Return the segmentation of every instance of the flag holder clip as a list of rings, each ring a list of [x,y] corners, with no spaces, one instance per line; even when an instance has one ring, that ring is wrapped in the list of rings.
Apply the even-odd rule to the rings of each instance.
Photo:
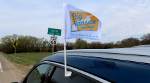
[[[65,77],[70,77],[72,74],[72,72],[70,71],[66,71],[65,73]]]

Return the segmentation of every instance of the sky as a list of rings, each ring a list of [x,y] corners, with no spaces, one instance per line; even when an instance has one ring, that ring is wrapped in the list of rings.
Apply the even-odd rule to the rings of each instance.
[[[63,29],[64,27],[64,12],[63,3],[66,3],[76,7],[77,8],[91,13],[98,17],[101,22],[102,22],[101,31],[101,38],[96,41],[105,42],[112,42],[121,40],[130,37],[134,37],[139,38],[143,35],[149,33],[150,33],[150,0],[0,0],[0,38],[1,38],[7,35],[17,34],[20,35],[29,35],[41,38],[46,38],[47,40],[50,36],[47,33],[47,31],[48,27],[55,28]],[[62,42],[63,36],[59,36],[61,37],[58,37],[58,42]]]

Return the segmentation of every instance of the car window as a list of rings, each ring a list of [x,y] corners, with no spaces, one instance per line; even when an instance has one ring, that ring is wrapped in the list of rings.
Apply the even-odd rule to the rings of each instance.
[[[26,80],[26,83],[46,83],[44,81],[49,70],[51,72],[53,68],[53,66],[48,64],[42,64],[40,65],[33,70],[28,76]]]
[[[64,75],[64,69],[60,68],[56,68],[56,69],[51,79],[51,83],[100,83],[98,82],[97,82],[86,77],[74,72],[72,72],[72,76],[70,77],[65,78]]]

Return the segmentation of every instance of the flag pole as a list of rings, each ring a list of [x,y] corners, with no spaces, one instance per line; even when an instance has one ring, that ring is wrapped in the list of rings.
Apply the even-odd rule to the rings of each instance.
[[[66,23],[64,19],[64,67],[65,77],[67,77],[71,76],[72,72],[71,71],[67,71],[67,55],[66,42],[66,32],[65,25]],[[63,5],[64,8],[64,10],[67,4],[65,2]],[[65,12],[64,15],[65,17]]]
[[[66,42],[66,31],[64,30],[65,31],[64,34],[64,67],[65,77],[67,77],[71,76],[72,72],[67,70],[67,55]]]
[[[64,32],[64,66],[65,70],[64,68],[65,72],[65,78],[67,75],[67,58],[66,60],[67,56],[66,45],[66,36],[65,38],[66,34],[65,36],[66,32]]]

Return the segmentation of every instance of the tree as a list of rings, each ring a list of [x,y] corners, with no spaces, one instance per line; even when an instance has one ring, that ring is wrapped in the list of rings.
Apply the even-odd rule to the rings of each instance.
[[[102,44],[99,42],[93,42],[89,44],[88,43],[88,48],[91,49],[100,49],[104,47],[103,44]]]
[[[50,42],[43,38],[39,38],[31,36],[27,36],[17,35],[13,34],[15,35],[9,35],[2,38],[1,37],[0,44],[0,51],[7,53],[25,52],[45,52],[53,50],[51,49],[52,45],[51,46]],[[121,41],[119,41],[115,43],[112,42],[108,43],[94,42],[88,43],[84,40],[78,39],[73,43],[67,42],[66,48],[68,49],[66,50],[79,49],[101,49],[116,48],[129,47],[136,46],[141,44],[145,45],[143,44],[150,44],[150,34],[147,34],[142,37],[141,38],[141,42],[139,39],[135,38],[130,38],[124,39]],[[62,43],[58,43],[56,46],[56,51],[63,50],[64,48],[63,44]]]
[[[0,42],[0,51],[2,51],[2,44]]]
[[[147,34],[140,38],[142,39],[141,44],[150,44],[150,33],[148,34]]]
[[[119,47],[130,47],[135,46],[140,44],[140,43],[139,39],[135,38],[128,38],[123,40],[122,40],[120,45],[122,45]]]
[[[11,35],[5,37],[1,39],[1,43],[2,41],[1,46],[2,51],[10,53],[14,52],[12,53],[16,53],[17,45],[17,35],[14,34],[14,35],[11,36]]]
[[[50,47],[50,45],[48,41],[46,39],[42,38],[38,38],[30,36],[23,36],[14,35],[10,36],[6,36],[1,39],[1,50],[6,53],[10,53],[23,52],[37,52],[41,51],[39,52],[45,51],[49,51]]]
[[[103,46],[104,49],[114,48],[114,44],[112,42],[110,43],[104,43]]]
[[[74,49],[74,43],[67,42],[67,48],[66,46],[67,50],[71,50]]]
[[[77,39],[74,46],[76,50],[77,49],[86,49],[88,44],[87,43],[85,40]]]
[[[39,45],[38,41],[39,39],[35,37],[29,36],[18,36],[18,41],[17,52],[28,52],[39,51]]]
[[[60,43],[58,43],[56,47],[56,50],[59,51],[64,49],[64,45]]]

